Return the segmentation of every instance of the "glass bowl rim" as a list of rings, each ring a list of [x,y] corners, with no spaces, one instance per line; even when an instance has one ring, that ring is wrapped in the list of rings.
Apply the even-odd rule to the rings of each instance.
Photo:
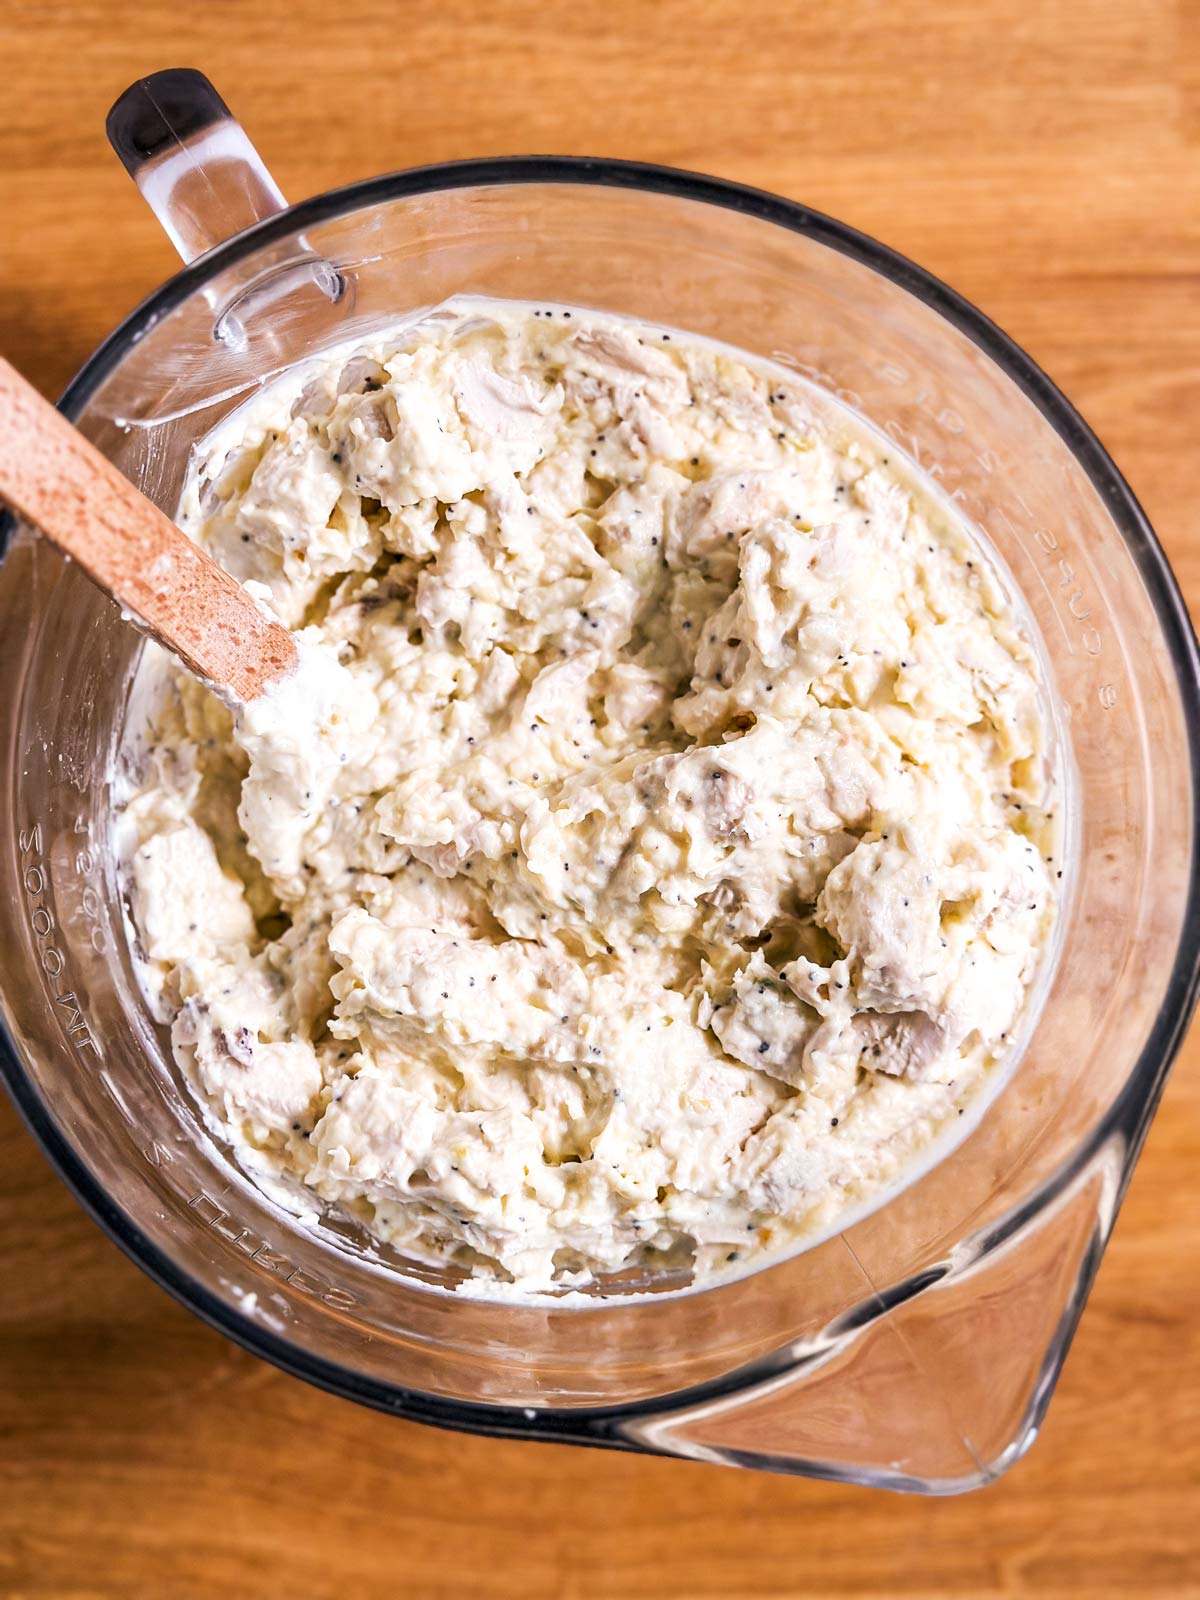
[[[972,341],[1016,385],[1067,445],[1109,510],[1141,574],[1176,672],[1188,737],[1192,795],[1200,798],[1200,656],[1187,609],[1165,554],[1135,496],[1095,433],[1041,368],[987,316],[937,277],[874,238],[801,203],[727,180],[661,165],[616,159],[566,156],[517,156],[453,161],[384,174],[321,193],[264,219],[220,244],[176,273],[129,314],[97,348],[62,394],[58,407],[74,420],[132,345],[215,275],[295,232],[380,203],[457,189],[554,184],[625,189],[734,211],[809,237],[873,270],[913,295]],[[620,1425],[732,1396],[799,1365],[797,1353],[786,1345],[713,1380],[646,1399],[598,1406],[537,1408],[451,1399],[358,1374],[256,1324],[178,1267],[109,1196],[71,1146],[21,1065],[15,1043],[0,1019],[0,1075],[28,1129],[64,1183],[109,1238],[160,1286],[205,1322],[260,1358],[331,1393],[410,1419],[477,1433],[654,1449],[629,1439]],[[1200,807],[1194,807],[1187,902],[1181,937],[1158,1017],[1125,1086],[1091,1136],[1036,1191],[974,1237],[973,1260],[1011,1240],[1064,1192],[1115,1134],[1125,1143],[1124,1189],[1195,1005],[1200,981]],[[1092,1249],[1051,1348],[1046,1352],[1022,1428],[1001,1462],[968,1483],[929,1482],[797,1459],[786,1469],[808,1475],[946,1493],[984,1481],[1021,1452],[1036,1433],[1100,1258]],[[947,1263],[887,1287],[868,1316],[857,1306],[838,1319],[848,1336],[945,1278],[952,1269]]]

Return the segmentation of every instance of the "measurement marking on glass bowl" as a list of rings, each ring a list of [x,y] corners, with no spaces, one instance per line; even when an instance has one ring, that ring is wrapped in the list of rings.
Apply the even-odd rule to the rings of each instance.
[[[21,880],[26,899],[27,918],[37,943],[39,963],[46,978],[47,989],[53,1003],[64,1012],[58,1019],[73,1047],[79,1051],[89,1050],[99,1059],[104,1055],[92,1031],[82,1002],[73,989],[64,987],[68,963],[61,949],[53,940],[56,924],[47,893],[49,878],[45,857],[41,825],[36,823],[19,832],[18,841],[21,858]]]
[[[1047,571],[1038,571],[1037,576],[1050,601],[1068,649],[1073,651],[1077,640],[1085,654],[1098,659],[1104,651],[1103,637],[1093,618],[1093,602],[1071,563],[1063,553],[1059,538],[1052,530],[1035,522],[1032,511],[1015,491],[1014,500],[1030,519],[1035,553],[1043,557]],[[1116,707],[1119,697],[1117,687],[1109,681],[1097,686],[1097,699],[1102,709],[1108,711]],[[1003,508],[996,507],[992,515],[1016,539],[1021,540],[1020,532]]]
[[[278,1273],[285,1282],[302,1293],[336,1309],[348,1309],[356,1303],[355,1297],[348,1291],[331,1284],[298,1265],[285,1254],[275,1249],[260,1235],[238,1224],[220,1203],[201,1189],[188,1203],[190,1209],[214,1232],[232,1244],[250,1259],[272,1272]]]
[[[1061,591],[1072,590],[1065,598],[1066,609],[1074,620],[1080,624],[1079,640],[1086,654],[1097,656],[1102,652],[1103,642],[1099,631],[1091,622],[1092,612],[1090,599],[1078,581],[1072,564],[1060,553],[1061,549],[1057,536],[1049,529],[1042,526],[1034,526],[1033,540],[1043,553],[1056,557],[1052,567],[1056,575],[1056,587]]]

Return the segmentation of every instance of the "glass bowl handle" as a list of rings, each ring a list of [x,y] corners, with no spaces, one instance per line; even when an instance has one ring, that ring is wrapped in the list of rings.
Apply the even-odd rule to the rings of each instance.
[[[209,80],[198,70],[174,67],[138,80],[119,97],[107,116],[106,129],[110,143],[185,263],[261,219],[286,208],[287,202],[247,136]]]

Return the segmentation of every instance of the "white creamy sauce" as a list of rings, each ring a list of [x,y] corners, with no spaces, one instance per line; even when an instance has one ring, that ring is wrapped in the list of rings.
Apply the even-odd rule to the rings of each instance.
[[[993,1079],[1046,961],[1057,901],[1058,777],[1037,660],[986,554],[878,437],[787,373],[704,341],[579,310],[471,302],[452,306],[269,390],[201,450],[184,495],[182,524],[299,633],[300,671],[238,719],[177,670],[154,708],[121,826],[142,971],[195,1093],[260,1183],[346,1212],[404,1255],[532,1292],[654,1262],[693,1261],[697,1276],[742,1268],[801,1242],[894,1182]]]

